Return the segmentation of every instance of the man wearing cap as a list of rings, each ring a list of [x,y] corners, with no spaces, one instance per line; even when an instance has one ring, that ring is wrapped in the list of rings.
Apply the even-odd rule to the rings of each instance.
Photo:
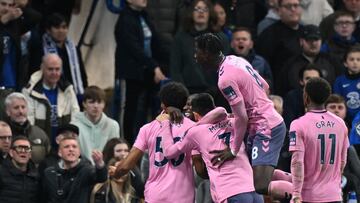
[[[281,80],[278,80],[277,86],[279,87],[278,95],[285,96],[289,91],[300,87],[299,80],[299,71],[304,67],[309,64],[314,64],[315,67],[320,70],[322,77],[328,81],[331,85],[335,81],[336,73],[334,64],[328,55],[324,53],[320,53],[321,44],[322,42],[320,32],[318,27],[314,25],[306,25],[301,32],[300,40],[300,44],[302,49],[301,53],[287,60],[282,68],[281,73]]]

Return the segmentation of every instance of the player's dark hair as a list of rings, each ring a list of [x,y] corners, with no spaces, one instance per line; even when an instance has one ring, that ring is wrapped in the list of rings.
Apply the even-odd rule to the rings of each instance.
[[[331,93],[331,87],[329,83],[324,79],[320,78],[310,78],[306,84],[304,89],[306,93],[310,98],[310,100],[314,103],[318,105],[320,105],[324,104],[329,97]]]
[[[183,84],[176,82],[170,82],[168,83],[162,87],[159,93],[160,101],[167,107],[171,106],[179,109],[183,109],[183,108],[186,104],[187,99],[189,95],[189,93],[187,89]]]
[[[304,76],[305,71],[314,70],[318,72],[320,77],[322,77],[322,73],[321,73],[320,69],[317,68],[315,64],[309,63],[311,64],[308,64],[302,68],[300,70],[298,76],[299,79],[302,80]]]
[[[205,33],[207,34],[200,35],[200,36],[195,38],[195,42],[198,49],[203,50],[207,52],[215,55],[219,55],[222,52],[223,48],[220,38],[216,35],[212,33]]]
[[[209,112],[215,108],[214,100],[212,96],[210,94],[206,93],[199,93],[194,96],[191,102],[192,110],[192,111],[197,113],[202,116],[206,115]]]

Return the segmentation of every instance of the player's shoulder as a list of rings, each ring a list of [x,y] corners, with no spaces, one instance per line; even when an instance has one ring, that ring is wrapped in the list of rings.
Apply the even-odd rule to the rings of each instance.
[[[331,112],[327,111],[327,113],[331,119],[333,119],[334,122],[336,122],[342,127],[347,129],[347,126],[344,120],[335,114]]]

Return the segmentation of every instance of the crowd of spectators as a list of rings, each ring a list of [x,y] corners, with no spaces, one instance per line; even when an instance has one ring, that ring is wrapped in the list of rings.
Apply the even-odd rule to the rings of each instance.
[[[140,127],[157,116],[161,108],[158,96],[159,89],[170,80],[184,84],[191,94],[207,92],[214,97],[216,105],[230,109],[217,87],[217,72],[203,69],[194,58],[196,37],[206,33],[214,33],[221,39],[224,54],[244,57],[270,85],[269,97],[273,100],[275,108],[283,117],[287,126],[306,112],[302,98],[304,85],[312,77],[323,77],[333,86],[333,94],[327,102],[327,109],[345,120],[349,130],[350,144],[348,162],[344,174],[347,183],[344,187],[344,199],[349,191],[355,191],[360,202],[360,138],[360,0],[125,0],[125,6],[120,12],[114,30],[116,45],[114,72],[115,81],[124,81],[124,98],[112,104],[125,107],[120,109],[124,119],[108,117],[105,104],[110,100],[103,90],[88,81],[82,54],[68,34],[72,14],[80,12],[81,4],[86,2],[79,0],[0,0],[0,112],[0,202],[142,202],[144,195],[144,183],[147,177],[147,160],[145,154],[136,168],[121,178],[114,178],[115,162],[126,157],[138,134]],[[278,167],[289,172],[290,157],[287,138],[285,140]],[[207,188],[209,183],[197,177],[200,190]],[[210,199],[206,190],[197,199]],[[109,111],[109,115],[119,115]]]

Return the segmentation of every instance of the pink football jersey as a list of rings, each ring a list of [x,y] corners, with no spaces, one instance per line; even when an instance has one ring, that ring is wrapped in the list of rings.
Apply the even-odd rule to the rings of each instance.
[[[235,159],[225,162],[221,167],[215,166],[211,163],[211,158],[215,155],[208,153],[213,150],[223,149],[233,141],[234,135],[234,119],[230,119],[225,116],[225,120],[211,124],[202,124],[192,127],[184,136],[181,141],[174,144],[171,139],[171,135],[170,130],[162,132],[164,140],[164,154],[168,157],[172,157],[177,156],[181,153],[185,152],[190,152],[195,149],[199,151],[206,165],[210,180],[212,197],[215,202],[225,202],[227,198],[237,194],[254,191],[253,174],[245,149],[245,145],[243,143]],[[200,121],[204,120],[212,116],[212,112],[216,112],[217,108],[204,116]],[[166,126],[165,122],[162,123]]]
[[[137,138],[133,146],[144,152],[148,150],[149,156],[149,176],[146,183],[144,193],[146,202],[153,203],[171,203],[175,202],[184,203],[193,203],[195,199],[195,192],[194,177],[191,158],[191,151],[184,153],[173,159],[167,159],[163,154],[162,137],[159,133],[161,129],[161,123],[155,120],[155,121],[145,125],[141,128]],[[173,139],[178,141],[181,138],[177,135],[183,135],[186,129],[187,129],[195,123],[185,117],[183,124],[179,125],[173,125],[172,131]]]
[[[342,200],[340,183],[341,183],[341,162],[346,163],[347,150],[349,143],[347,135],[348,131],[346,126],[343,120],[335,115],[325,110],[320,111],[312,111],[308,112],[303,116],[295,120],[291,123],[289,136],[290,142],[289,151],[300,151],[304,152],[304,176],[301,194],[302,200],[308,202],[325,202],[340,201]]]
[[[226,58],[219,69],[218,74],[219,75],[218,86],[231,106],[242,101],[244,102],[248,119],[248,131],[250,136],[259,133],[271,136],[270,130],[280,124],[283,120],[281,116],[275,110],[272,102],[268,98],[265,91],[270,87],[265,80],[258,74],[246,60],[240,57],[232,56],[226,56]],[[235,114],[238,111],[234,111]]]

